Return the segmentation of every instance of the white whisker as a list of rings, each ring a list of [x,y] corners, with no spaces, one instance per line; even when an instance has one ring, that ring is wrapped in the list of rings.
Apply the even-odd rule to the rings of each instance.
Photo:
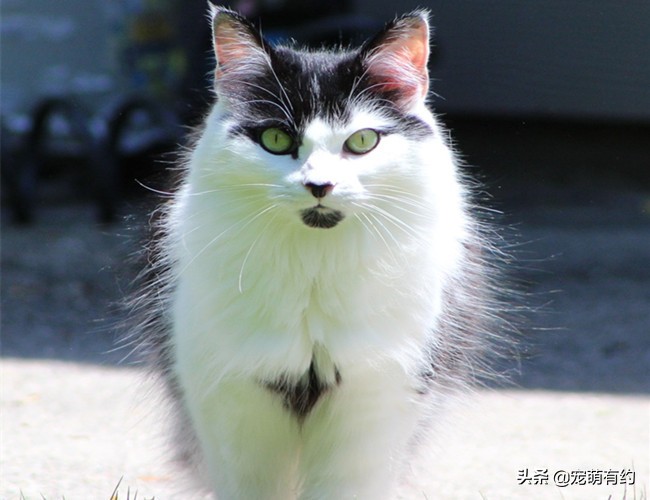
[[[148,191],[157,194],[167,197],[173,198],[176,194],[177,193],[159,190],[145,184],[138,179],[136,179],[138,178],[134,179],[136,183]]]
[[[276,204],[269,206],[255,214],[251,214],[243,219],[232,224],[218,234],[202,247],[200,251],[193,255],[189,262],[180,270],[179,275],[183,274],[195,261],[221,238],[239,226],[238,231],[233,236],[235,237],[256,220],[277,206]]]
[[[214,213],[214,218],[228,218],[231,214],[235,214],[243,212],[249,207],[254,210],[261,204],[259,203],[268,201],[267,197],[256,194],[252,195],[246,196],[240,196],[225,203],[222,200],[218,205],[212,206],[208,206],[187,215],[185,221],[191,221],[201,217],[204,217],[206,213]]]
[[[234,104],[241,106],[251,104],[266,104],[274,106],[282,111],[286,118],[288,123],[293,123],[293,118],[290,113],[283,104],[278,103],[270,100],[260,99],[254,99],[256,100],[251,100],[238,103]]]
[[[232,82],[248,86],[265,92],[277,100],[278,102],[263,99],[248,101],[241,103],[236,103],[242,105],[242,104],[261,103],[270,104],[276,106],[283,112],[289,123],[294,123],[293,112],[293,106],[273,67],[269,63],[269,67],[274,78],[282,95],[278,95],[268,88],[265,88],[246,80],[233,79]]]
[[[366,204],[371,209],[374,214],[382,216],[386,220],[391,223],[396,227],[402,230],[406,234],[411,237],[417,238],[419,235],[416,229],[411,226],[398,217],[375,205]]]
[[[386,201],[391,202],[391,206],[395,208],[403,211],[412,215],[419,217],[427,217],[427,213],[420,211],[417,212],[406,208],[402,205],[418,209],[428,209],[428,207],[421,203],[399,197],[389,195],[377,194],[371,194],[369,199],[374,200]]]
[[[417,195],[410,191],[406,189],[400,188],[396,186],[388,184],[380,184],[375,183],[371,184],[367,184],[364,186],[368,189],[377,188],[388,193],[392,193],[396,195],[402,195],[413,202],[421,202],[424,206],[428,206],[429,200],[423,196]],[[378,194],[384,194],[383,192]]]
[[[212,189],[189,193],[189,196],[195,197],[196,196],[202,196],[217,193],[221,193],[237,191],[248,191],[252,188],[258,187],[269,188],[282,188],[283,186],[278,184],[266,183],[244,183],[246,184],[227,185]]]
[[[390,237],[395,241],[394,237],[390,233],[384,225],[376,217],[372,217],[373,221],[367,213],[362,212],[355,214],[357,218],[368,231],[372,235],[376,236],[382,242],[391,258],[394,263],[398,262],[394,252],[394,248],[386,239],[383,235],[382,232],[375,223],[379,224],[384,230],[388,232]],[[366,223],[363,222],[365,219]]]
[[[279,88],[283,95],[286,100],[286,101],[282,100],[283,104],[288,105],[289,109],[289,110],[293,112],[293,107],[291,102],[288,96],[273,67],[272,64],[269,64],[269,67],[273,76],[277,83]]]
[[[276,218],[277,214],[270,219],[250,246],[242,262],[238,278],[238,289],[240,294],[243,293],[243,280],[244,270],[250,256],[253,250],[258,242],[265,232]],[[273,205],[269,208],[272,209],[277,208],[277,205]]]

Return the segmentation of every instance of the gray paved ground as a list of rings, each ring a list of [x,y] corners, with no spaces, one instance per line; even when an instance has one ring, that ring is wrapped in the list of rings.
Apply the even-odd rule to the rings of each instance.
[[[517,273],[535,305],[544,305],[524,330],[526,356],[515,379],[519,388],[481,392],[450,419],[459,423],[445,431],[438,458],[432,468],[434,498],[604,498],[624,498],[624,485],[554,487],[552,475],[556,470],[636,470],[636,486],[627,488],[627,498],[647,498],[650,470],[650,194],[629,190],[580,192],[554,189],[525,194],[511,208],[521,244],[517,250],[524,263]],[[27,498],[107,498],[122,475],[121,499],[126,497],[127,485],[140,492],[138,498],[195,498],[194,493],[178,493],[179,473],[163,465],[164,450],[158,437],[164,411],[148,394],[140,368],[119,363],[124,353],[112,352],[113,334],[105,327],[118,317],[108,305],[120,297],[132,271],[125,262],[133,247],[128,224],[100,228],[94,223],[91,210],[84,205],[53,204],[40,212],[38,222],[30,228],[14,227],[3,216],[2,239],[2,314],[0,498],[15,499],[23,492]],[[531,475],[538,469],[549,469],[549,485],[518,485],[519,470],[528,468]]]

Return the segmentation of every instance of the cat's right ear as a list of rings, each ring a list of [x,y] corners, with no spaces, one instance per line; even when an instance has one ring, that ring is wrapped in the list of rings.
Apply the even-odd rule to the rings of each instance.
[[[213,46],[216,60],[215,77],[215,84],[217,92],[227,89],[229,82],[241,85],[241,76],[262,73],[270,64],[270,60],[263,40],[257,29],[246,19],[238,14],[226,8],[212,6]]]

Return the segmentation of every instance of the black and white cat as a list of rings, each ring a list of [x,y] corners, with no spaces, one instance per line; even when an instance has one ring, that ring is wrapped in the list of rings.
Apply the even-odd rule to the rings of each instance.
[[[151,315],[144,322],[145,341],[158,349],[160,362],[196,447],[194,455],[202,464],[218,499],[412,499],[403,489],[438,410],[455,391],[471,384],[477,373],[485,373],[485,353],[490,351],[491,319],[495,315],[488,258],[493,252],[474,215],[446,134],[427,107],[429,39],[427,14],[419,11],[397,18],[357,50],[313,51],[269,45],[251,23],[230,10],[213,9],[216,102],[188,158],[183,183],[165,213],[152,274],[156,277],[141,302]]]

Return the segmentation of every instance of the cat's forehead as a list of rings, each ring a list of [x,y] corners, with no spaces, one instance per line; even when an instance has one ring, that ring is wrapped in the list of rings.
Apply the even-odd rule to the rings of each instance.
[[[354,54],[347,52],[321,51],[309,52],[286,49],[276,49],[277,57],[273,62],[273,70],[297,114],[297,118],[301,118],[307,121],[317,117],[331,121],[346,121],[350,119],[350,99],[354,92],[355,83],[359,81],[360,75],[355,61]]]
[[[393,103],[373,91],[373,86],[365,77],[365,70],[355,51],[306,51],[277,46],[271,53],[270,64],[261,72],[250,74],[248,81],[242,81],[238,88],[235,105],[232,109],[236,123],[251,125],[262,123],[267,123],[286,128],[299,136],[304,136],[310,125],[315,125],[314,131],[325,124],[330,134],[333,130],[354,131],[363,128],[381,128],[385,125],[395,130],[400,129],[408,135],[428,135],[431,131],[430,127],[416,116],[404,113]]]
[[[327,120],[317,116],[305,124],[304,132],[303,136],[305,141],[316,143],[325,143],[332,142],[336,147],[340,146],[339,141],[345,139],[354,132],[367,128],[383,130],[394,129],[394,124],[389,117],[383,115],[370,109],[356,108],[351,111],[350,115],[346,121],[338,121]]]
[[[284,47],[278,47],[273,50],[269,65],[259,72],[252,72],[242,77],[235,93],[230,93],[229,98],[234,104],[233,111],[246,121],[255,120],[275,120],[284,124],[289,128],[302,131],[309,122],[318,117],[331,122],[348,122],[351,115],[351,98],[354,94],[354,88],[360,78],[354,60],[354,54],[347,52],[329,52],[325,51],[311,52],[295,50]]]

